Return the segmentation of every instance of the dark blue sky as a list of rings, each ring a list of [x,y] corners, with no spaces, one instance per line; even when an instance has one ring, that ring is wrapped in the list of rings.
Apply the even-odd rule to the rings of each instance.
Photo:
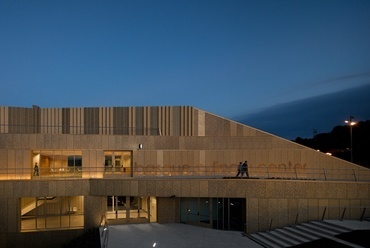
[[[357,122],[370,120],[370,105],[369,101],[370,91],[370,83],[361,86],[348,89],[334,93],[327,94],[276,105],[254,113],[239,116],[233,119],[261,130],[268,132],[287,139],[294,140],[298,137],[305,138],[313,138],[315,129],[317,133],[328,133],[335,127],[340,125],[345,126],[345,120],[349,120],[350,115],[354,117],[353,121]]]
[[[289,0],[275,1],[218,0],[154,1],[149,0],[127,1],[38,1],[0,0],[0,105],[30,107],[34,104],[44,107],[125,106],[191,105],[219,115],[231,118],[246,113],[253,113],[276,105],[339,91],[369,83],[370,79],[370,0]]]

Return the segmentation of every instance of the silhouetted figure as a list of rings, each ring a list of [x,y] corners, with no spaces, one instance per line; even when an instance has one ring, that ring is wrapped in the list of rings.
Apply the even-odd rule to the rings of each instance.
[[[39,176],[39,167],[36,161],[34,168],[34,176]]]
[[[244,173],[242,169],[243,164],[242,163],[241,161],[238,166],[238,172],[236,176],[237,178],[241,173],[241,177],[242,177]]]
[[[248,165],[247,161],[245,161],[242,166],[242,177],[245,172],[247,178],[249,178]]]

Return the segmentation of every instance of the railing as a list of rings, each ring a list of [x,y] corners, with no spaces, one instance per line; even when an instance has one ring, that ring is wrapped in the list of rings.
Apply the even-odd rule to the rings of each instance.
[[[108,247],[109,233],[109,229],[107,220],[105,215],[102,215],[100,225],[99,232],[100,230],[100,235],[101,247],[104,248]]]
[[[256,179],[274,179],[297,180],[309,180],[332,181],[363,181],[367,182],[370,181],[370,169],[344,169],[336,168],[332,169],[316,168],[303,168],[285,169],[273,168],[265,166],[249,166],[249,177]],[[209,166],[192,166],[188,165],[178,166],[174,165],[168,166],[152,166],[138,166],[133,168],[133,175],[136,177],[194,177],[217,178],[235,178],[237,171],[237,165]]]
[[[32,168],[0,168],[0,180],[9,180],[20,179],[18,180],[37,179],[64,178],[110,178],[145,177],[170,177],[174,178],[178,177],[187,178],[235,178],[237,171],[236,166],[192,166],[188,165],[180,166],[145,166],[137,165],[132,168],[114,167],[86,167],[88,166],[51,168],[40,167],[37,175]],[[254,179],[296,180],[338,181],[370,182],[370,170],[366,169],[332,169],[314,168],[285,170],[260,166],[249,166],[249,178]]]
[[[250,220],[245,224],[245,232],[252,233],[262,231],[271,231],[272,229],[279,228],[285,226],[290,226],[312,221],[322,220],[338,220],[342,221],[347,220],[352,220],[363,221],[367,218],[370,218],[370,206],[324,206],[320,207],[315,207],[307,209],[301,211],[293,212],[289,214],[276,213],[276,215],[265,218],[262,222],[261,220],[256,221]]]

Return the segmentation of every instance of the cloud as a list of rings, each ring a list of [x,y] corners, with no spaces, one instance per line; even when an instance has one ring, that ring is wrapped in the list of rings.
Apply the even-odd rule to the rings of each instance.
[[[367,84],[370,79],[370,71],[366,71],[368,72],[363,72],[351,74],[344,75],[327,79],[323,80],[308,82],[301,84],[296,87],[292,87],[281,95],[292,94],[301,91],[314,88],[326,86],[337,86],[340,84],[345,85],[341,88],[336,89],[341,90],[355,86]],[[366,83],[364,83],[365,80]]]
[[[313,129],[316,129],[319,133],[330,132],[332,128],[338,125],[344,125],[344,120],[349,118],[350,115],[354,116],[357,121],[364,121],[370,119],[370,105],[368,100],[370,93],[370,84],[360,86],[334,93],[322,95],[305,99],[277,105],[266,109],[262,111],[240,117],[234,118],[234,120],[276,135],[289,139],[294,139],[298,137],[304,137],[302,138],[312,137]]]
[[[338,82],[350,80],[362,78],[370,77],[370,71],[361,73],[354,74],[350,74],[337,77],[329,79],[316,82],[315,85],[328,84],[338,83]]]

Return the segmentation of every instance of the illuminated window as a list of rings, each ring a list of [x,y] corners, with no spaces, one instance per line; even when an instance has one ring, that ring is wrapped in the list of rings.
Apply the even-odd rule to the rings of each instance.
[[[33,168],[38,164],[37,173],[34,169],[33,174],[34,177],[82,177],[82,151],[76,150],[33,150],[32,163]]]
[[[104,159],[105,173],[108,174],[112,173],[117,174],[125,174],[130,175],[131,173],[132,159],[132,152],[130,151],[104,151]]]
[[[156,222],[156,213],[157,215],[156,206],[156,197],[136,197],[130,196],[132,197],[126,196],[107,196],[107,219],[119,219],[123,222],[137,223],[148,222]]]
[[[66,196],[64,197],[28,197],[20,199],[21,217],[21,222],[20,226],[22,232],[44,230],[67,229],[84,228],[84,196]]]

